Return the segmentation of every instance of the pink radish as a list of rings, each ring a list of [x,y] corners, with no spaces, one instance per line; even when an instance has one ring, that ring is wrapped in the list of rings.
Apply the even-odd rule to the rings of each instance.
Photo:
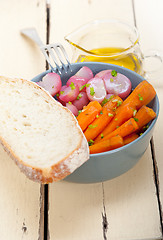
[[[42,87],[46,90],[53,96],[60,91],[62,84],[61,80],[60,75],[59,75],[56,73],[47,73],[42,79],[42,81],[37,82],[38,85]]]
[[[66,84],[68,86],[72,83],[77,84],[79,88],[79,90],[85,91],[86,89],[86,87],[85,86],[88,80],[89,79],[81,78],[83,77],[79,77],[75,75],[71,77],[70,77]]]
[[[117,72],[113,70],[114,71],[109,72],[106,74],[105,75],[103,79],[104,79],[104,81],[107,93],[117,95],[123,99],[127,97],[130,94],[131,90],[131,82],[125,75],[118,73]]]
[[[103,101],[106,96],[106,91],[104,83],[102,79],[97,77],[96,77],[92,79],[87,82],[88,86],[89,85],[86,89],[86,92],[88,97],[90,101],[95,101],[95,100],[99,102],[100,104]]]
[[[66,107],[76,116],[78,115],[78,109],[75,107],[77,106],[75,106],[71,103],[66,103]]]
[[[77,99],[76,99],[72,102],[74,106],[76,106],[78,110],[80,110],[89,103],[89,100],[87,96],[86,92],[80,92],[78,96],[77,95]]]
[[[68,86],[64,85],[64,87],[63,85],[59,94],[59,99],[64,102],[66,102],[66,103],[70,101],[70,102],[76,99],[79,93],[79,88],[77,84],[72,83]]]
[[[83,78],[89,80],[92,78],[93,78],[93,73],[91,69],[86,66],[84,66],[74,75],[80,78]]]
[[[103,79],[103,78],[106,74],[111,72],[113,70],[105,70],[98,72],[95,76],[95,77],[99,77]]]

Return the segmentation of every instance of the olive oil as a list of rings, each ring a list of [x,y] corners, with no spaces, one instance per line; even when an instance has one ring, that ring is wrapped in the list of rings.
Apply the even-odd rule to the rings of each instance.
[[[120,48],[114,48],[108,47],[106,48],[101,48],[93,49],[88,52],[91,54],[87,55],[80,55],[77,60],[77,62],[101,62],[113,64],[117,65],[122,66],[136,72],[140,74],[141,72],[142,64],[138,56],[133,53],[126,53],[128,52],[124,50],[126,49]]]

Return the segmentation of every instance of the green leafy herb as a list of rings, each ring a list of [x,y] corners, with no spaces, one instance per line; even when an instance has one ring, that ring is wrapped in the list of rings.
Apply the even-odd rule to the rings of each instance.
[[[111,95],[109,99],[110,100],[115,96],[113,95]]]
[[[69,85],[73,91],[75,88],[75,86],[73,82],[72,81],[70,85]]]
[[[90,141],[88,141],[89,146],[91,146],[95,143],[94,142],[91,138]]]
[[[72,104],[72,102],[70,101],[67,103]]]
[[[114,114],[108,113],[108,116],[112,117],[113,115]]]
[[[81,110],[79,110],[78,113],[78,115],[83,111]]]
[[[90,85],[90,82],[88,85],[88,83],[84,85],[87,87],[91,86]]]
[[[133,116],[135,116],[137,112],[137,110],[135,108],[133,111]]]
[[[60,91],[61,96],[63,93],[64,95],[64,91]]]
[[[115,122],[116,121],[119,119],[115,118]]]
[[[96,128],[98,126],[96,125],[89,124],[91,125],[87,126],[91,129]]]
[[[90,94],[92,97],[95,93],[94,88],[92,87],[90,87]]]
[[[97,113],[96,118],[99,118],[99,115]]]
[[[134,119],[137,123],[139,121],[137,117],[136,119],[134,116]]]
[[[119,107],[122,103],[122,101],[118,101],[117,103],[117,107]]]
[[[143,101],[143,97],[139,94],[138,93],[139,100],[142,101]]]
[[[110,82],[114,82],[114,79],[112,78],[110,78]]]
[[[114,77],[118,76],[117,75],[117,71],[116,70],[112,70],[111,75]]]
[[[103,107],[105,103],[106,104],[109,100],[105,98],[104,99],[101,104]]]
[[[84,85],[82,85],[79,89],[79,91],[82,91],[86,85],[85,83]]]
[[[103,114],[102,110],[101,109],[100,114]]]
[[[104,137],[104,134],[101,134],[101,139],[105,138]]]
[[[79,100],[82,96],[82,94],[80,92],[76,99]]]
[[[56,95],[58,98],[59,94],[59,93],[57,93]]]

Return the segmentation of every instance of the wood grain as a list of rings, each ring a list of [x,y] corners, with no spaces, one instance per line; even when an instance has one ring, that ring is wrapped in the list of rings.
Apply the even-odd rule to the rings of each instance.
[[[31,42],[24,38],[20,34],[20,29],[27,27],[36,27],[44,41],[46,38],[46,9],[45,2],[40,0],[31,1],[25,0],[23,1],[19,0],[7,1],[1,1],[0,8],[0,30],[1,34],[0,43],[0,75],[3,75],[7,77],[16,77],[30,79],[45,69],[45,61],[38,48]],[[26,240],[43,240],[43,229],[39,229],[39,222],[41,222],[40,216],[40,206],[42,198],[40,191],[40,185],[29,180],[24,176],[2,148],[0,148],[0,211],[1,215],[0,219],[0,239],[11,240],[11,239]]]

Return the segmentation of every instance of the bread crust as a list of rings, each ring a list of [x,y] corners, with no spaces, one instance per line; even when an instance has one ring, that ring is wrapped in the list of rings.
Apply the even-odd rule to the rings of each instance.
[[[77,128],[80,135],[80,141],[77,147],[64,158],[55,164],[51,165],[50,167],[44,168],[35,167],[28,164],[18,157],[12,149],[12,146],[9,145],[1,135],[0,138],[0,142],[4,149],[14,161],[21,171],[30,179],[37,182],[45,184],[60,180],[64,178],[73,172],[76,168],[80,167],[83,163],[89,159],[89,149],[87,141],[76,119],[70,111],[65,107],[60,104],[62,103],[57,102],[48,92],[41,87],[39,86],[35,83],[28,80],[22,79],[13,79],[0,76],[0,80],[11,81],[9,82],[21,81],[23,85],[25,83],[26,83],[33,87],[33,89],[39,89],[39,93],[40,93],[40,89],[44,98],[48,101],[55,106],[57,104],[66,111],[69,112],[74,123]]]

